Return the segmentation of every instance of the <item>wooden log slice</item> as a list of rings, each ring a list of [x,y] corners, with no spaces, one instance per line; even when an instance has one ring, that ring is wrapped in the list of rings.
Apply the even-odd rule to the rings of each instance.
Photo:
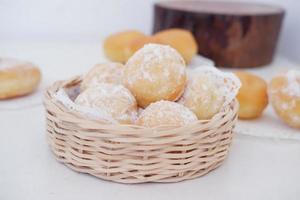
[[[257,4],[229,2],[214,2],[192,1],[168,1],[156,3],[154,7],[154,22],[153,31],[154,33],[164,29],[173,28],[182,28],[190,30],[194,35],[197,41],[199,48],[198,53],[214,60],[217,66],[228,67],[254,67],[268,64],[272,61],[279,35],[284,14],[284,10],[280,7]]]

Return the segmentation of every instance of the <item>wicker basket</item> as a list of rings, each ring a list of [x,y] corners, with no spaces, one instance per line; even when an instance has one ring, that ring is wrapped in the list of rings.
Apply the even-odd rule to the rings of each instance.
[[[45,93],[44,105],[46,109],[47,127],[47,134],[51,148],[57,159],[76,171],[93,175],[100,178],[117,182],[126,183],[159,182],[176,182],[201,176],[220,166],[227,155],[232,140],[233,130],[237,117],[238,104],[236,99],[222,111],[214,116],[211,120],[203,120],[196,123],[183,127],[170,127],[148,128],[132,125],[114,125],[91,119],[81,113],[71,110],[55,98],[55,94],[60,88],[73,86],[79,84],[81,80],[79,77],[71,80],[57,82],[48,89]]]

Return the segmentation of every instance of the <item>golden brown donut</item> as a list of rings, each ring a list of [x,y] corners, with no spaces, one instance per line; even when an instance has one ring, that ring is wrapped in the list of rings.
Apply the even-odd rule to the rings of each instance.
[[[122,83],[122,79],[124,67],[124,65],[120,63],[110,62],[108,63],[103,63],[95,65],[83,78],[83,80],[81,84],[81,89],[85,89],[89,87],[94,87],[101,83],[121,84]]]
[[[128,53],[126,52],[130,43],[134,40],[145,36],[144,34],[138,31],[132,30],[128,30],[130,31],[125,31],[116,33],[106,38],[104,42],[104,52],[107,58],[111,60],[112,61],[124,63],[127,61],[128,57]]]
[[[273,107],[275,111],[282,120],[292,127],[300,128],[300,70],[290,70],[286,72],[273,77],[269,85],[268,90],[270,96],[270,100]]]
[[[186,67],[183,59],[177,51],[169,46],[156,44],[147,44],[136,52],[128,61],[125,66],[124,72],[123,83],[132,93],[136,98],[139,106],[144,108],[151,103],[160,100],[167,100],[174,101],[178,99],[181,95],[183,93],[186,81]]]
[[[9,58],[0,58],[0,99],[7,99],[28,94],[32,92],[36,89],[40,82],[41,75],[40,70],[36,66],[31,63]]]
[[[183,126],[197,121],[198,120],[195,114],[183,105],[174,102],[168,101],[159,101],[149,105],[146,109],[142,111],[137,121],[137,124],[140,125],[148,127],[155,127],[164,125],[167,126]]]
[[[267,85],[267,83],[261,78],[255,75],[248,72],[242,71],[238,71],[240,72],[235,72],[236,76],[241,80],[242,85],[238,93],[237,98],[239,102],[240,106],[238,115],[240,119],[253,119],[259,117],[262,113],[268,104]]]
[[[168,29],[158,32],[153,36],[158,39],[161,43],[169,45],[174,48],[181,54],[184,59],[186,63],[190,63],[191,60],[194,55],[196,55],[198,48],[196,41],[193,35],[188,31],[183,29],[173,28],[172,29]]]

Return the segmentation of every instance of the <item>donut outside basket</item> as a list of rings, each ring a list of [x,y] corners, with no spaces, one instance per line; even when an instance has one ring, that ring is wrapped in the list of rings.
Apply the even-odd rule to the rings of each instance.
[[[234,100],[217,114],[210,120],[200,120],[196,123],[181,127],[167,127],[149,128],[133,125],[117,125],[92,119],[81,113],[69,108],[55,98],[55,95],[59,89],[64,88],[73,87],[80,84],[81,78],[77,77],[67,81],[59,81],[50,86],[45,93],[44,104],[46,110],[47,136],[51,149],[58,160],[77,172],[87,173],[102,179],[118,182],[125,183],[162,182],[177,182],[202,176],[221,165],[223,161],[227,156],[233,135],[233,129],[237,120],[238,102]]]

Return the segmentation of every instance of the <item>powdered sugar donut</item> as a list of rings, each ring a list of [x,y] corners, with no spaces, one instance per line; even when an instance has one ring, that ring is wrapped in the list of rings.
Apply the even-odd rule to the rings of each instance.
[[[115,120],[119,121],[120,123],[127,124],[131,124],[136,119],[137,113],[137,105],[135,99],[128,89],[121,85],[117,85],[104,83],[102,83],[95,87],[88,88],[85,90],[75,99],[75,103],[81,106],[85,106],[90,108],[94,108],[96,110],[100,112],[107,117],[108,116]]]
[[[38,86],[40,82],[41,78],[41,74],[39,68],[32,63],[11,58],[0,58],[0,99],[7,99],[25,95],[30,93],[34,91]]]
[[[151,104],[144,110],[141,113],[137,121],[137,124],[140,125],[148,127],[155,127],[164,125],[169,126],[183,126],[197,121],[197,117],[194,113],[184,106],[175,102],[167,101],[162,100]]]
[[[87,87],[92,87],[96,86],[101,83],[121,84],[124,67],[124,65],[120,63],[111,62],[109,63],[104,63],[95,65],[89,72],[85,75],[81,84],[81,88],[84,89],[89,88]]]
[[[271,81],[269,85],[268,90],[270,98],[271,103],[278,116],[289,125],[293,127],[300,128],[300,70],[290,70],[285,73],[275,76]]]
[[[173,101],[179,98],[183,92],[186,81],[186,73],[184,60],[177,51],[169,46],[156,44],[148,44],[136,52],[128,61],[125,66],[123,84],[134,94],[140,107],[145,107],[151,103],[161,100],[168,100]]]
[[[224,73],[220,71],[213,67],[202,67],[190,71],[188,78],[189,79],[184,93],[182,97],[179,102],[187,107],[191,110],[197,115],[198,119],[209,119],[213,117],[217,113],[218,113],[223,106],[229,103],[236,97],[238,90],[240,86],[240,83],[237,77],[230,73]]]

